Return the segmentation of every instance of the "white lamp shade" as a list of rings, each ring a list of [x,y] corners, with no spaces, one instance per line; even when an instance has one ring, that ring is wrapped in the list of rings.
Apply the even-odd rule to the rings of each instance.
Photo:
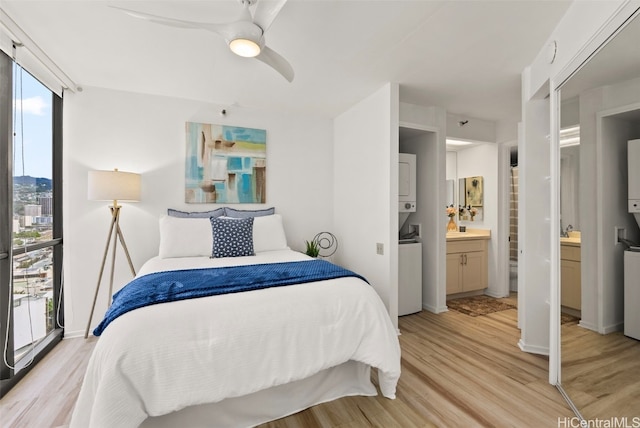
[[[141,189],[141,177],[139,174],[115,170],[113,171],[89,171],[88,176],[88,200],[102,200],[139,201]]]

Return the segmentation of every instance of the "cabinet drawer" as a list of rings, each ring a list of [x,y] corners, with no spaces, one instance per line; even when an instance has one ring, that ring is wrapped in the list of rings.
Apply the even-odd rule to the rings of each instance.
[[[581,261],[581,249],[580,247],[565,245],[561,245],[561,260]]]
[[[447,254],[469,252],[484,251],[485,247],[485,240],[470,240],[466,241],[453,241],[447,242]]]

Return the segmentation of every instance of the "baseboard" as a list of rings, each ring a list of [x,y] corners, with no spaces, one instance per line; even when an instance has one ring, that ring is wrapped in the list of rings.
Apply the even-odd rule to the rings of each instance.
[[[600,334],[608,334],[616,332],[624,331],[624,323],[620,322],[606,326],[601,330],[597,326],[590,323],[586,323],[581,320],[578,324],[579,326],[592,331],[596,332]]]
[[[508,293],[505,295],[502,293],[488,289],[487,289],[484,294],[490,297],[496,298],[500,298],[509,297],[509,293]]]
[[[616,332],[620,332],[624,330],[624,323],[622,322],[617,322],[619,323],[612,324],[607,326],[603,328],[603,333],[601,334],[608,334]]]
[[[527,345],[524,343],[522,339],[518,340],[518,345],[522,351],[529,353],[531,353],[548,356],[549,354],[549,349],[548,347],[544,347]]]
[[[453,299],[471,297],[485,295],[486,293],[486,289],[481,289],[483,290],[478,290],[463,292],[451,294],[446,295],[448,301]]]
[[[591,323],[587,322],[585,322],[582,320],[580,320],[578,324],[580,327],[596,332],[598,332],[598,330],[596,326]]]
[[[447,306],[440,306],[436,307],[436,306],[429,305],[423,302],[423,306],[422,304],[423,309],[436,314],[441,313],[449,311],[448,310]]]

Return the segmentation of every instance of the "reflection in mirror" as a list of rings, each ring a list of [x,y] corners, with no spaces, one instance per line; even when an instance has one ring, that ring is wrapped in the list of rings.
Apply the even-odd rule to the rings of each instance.
[[[563,138],[561,135],[560,145],[561,149],[560,184],[560,213],[561,237],[569,237],[569,233],[580,231],[579,188],[580,165],[579,136],[576,142],[563,144]],[[574,142],[576,137],[571,137]]]
[[[561,335],[561,386],[575,406],[576,412],[586,420],[638,420],[640,413],[640,341],[627,335],[629,321],[624,314],[640,312],[640,301],[631,299],[627,286],[630,282],[625,263],[627,256],[624,245],[616,241],[620,232],[630,241],[640,241],[640,229],[632,214],[628,213],[628,194],[627,140],[640,139],[640,51],[637,44],[640,39],[640,18],[635,18],[610,41],[576,73],[562,85],[558,98],[561,102],[559,143],[578,137],[579,145],[560,147],[560,211],[562,235],[560,241],[561,313],[559,330]],[[631,282],[638,287],[637,275]],[[572,132],[578,135],[568,136]]]
[[[471,177],[459,178],[459,206],[462,208],[460,212],[460,220],[468,220],[473,221],[477,219],[480,220],[483,218],[484,186],[482,176],[475,176]]]

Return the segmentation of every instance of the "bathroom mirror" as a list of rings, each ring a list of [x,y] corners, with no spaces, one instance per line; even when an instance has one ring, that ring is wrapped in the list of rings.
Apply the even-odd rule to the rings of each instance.
[[[580,231],[580,211],[579,206],[580,184],[580,148],[579,144],[563,145],[561,141],[560,174],[560,223],[562,236],[568,235],[568,231]]]
[[[483,219],[484,191],[483,176],[460,177],[458,182],[459,190],[458,194],[459,200],[458,204],[466,208],[460,217],[460,220],[469,220],[471,221]]]
[[[569,224],[581,232],[575,246],[568,249],[564,248],[570,239],[560,237],[561,298],[567,294],[567,288],[578,285],[577,308],[572,312],[562,305],[559,324],[561,355],[559,377],[561,387],[573,403],[577,414],[587,421],[638,417],[638,402],[640,394],[640,341],[624,335],[625,292],[624,287],[624,246],[617,242],[616,232],[622,227],[628,240],[640,240],[640,229],[627,211],[627,140],[640,138],[640,23],[637,15],[558,89],[561,145],[563,127],[567,126],[568,106],[573,103],[578,107],[573,125],[579,125],[579,146],[560,148],[560,202],[561,228],[565,231]],[[640,310],[638,301],[632,311]]]
[[[456,205],[455,196],[455,180],[446,180],[446,192],[447,196],[446,200],[447,202],[447,206],[453,205],[454,206]]]

